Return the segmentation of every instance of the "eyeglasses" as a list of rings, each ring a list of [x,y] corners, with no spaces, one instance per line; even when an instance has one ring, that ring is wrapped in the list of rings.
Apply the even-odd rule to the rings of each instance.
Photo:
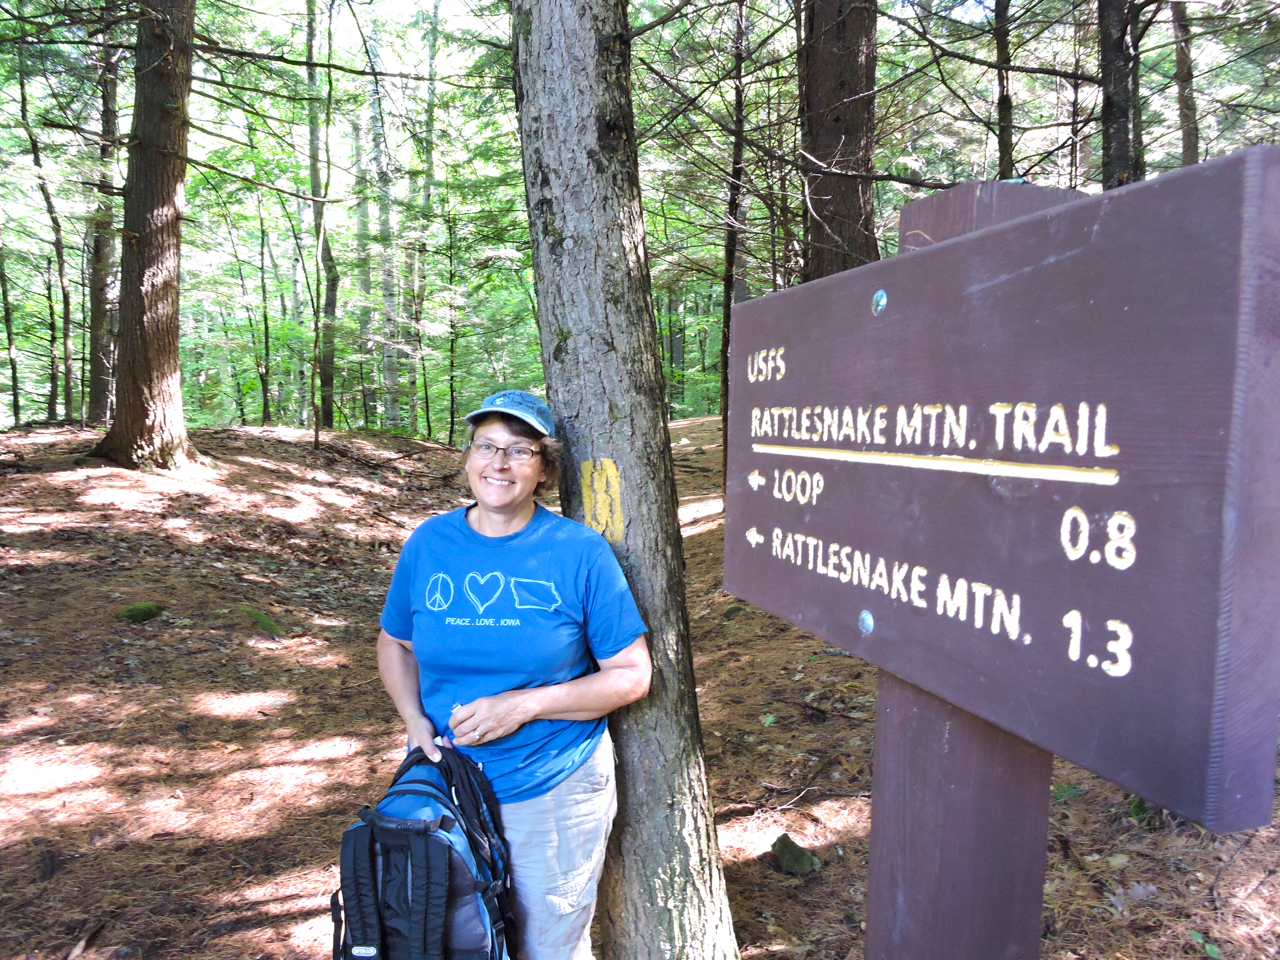
[[[530,462],[535,456],[539,456],[542,450],[523,446],[515,446],[501,447],[485,441],[471,443],[470,450],[473,456],[481,460],[490,460],[499,452],[503,453],[509,463],[520,464]]]

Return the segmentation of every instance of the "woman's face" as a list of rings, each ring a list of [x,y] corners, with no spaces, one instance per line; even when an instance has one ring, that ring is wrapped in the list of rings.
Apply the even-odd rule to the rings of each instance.
[[[504,452],[495,453],[491,460],[482,460],[473,453],[468,455],[466,462],[467,477],[473,494],[482,508],[503,514],[518,512],[532,503],[536,486],[545,479],[541,455],[525,463],[511,463]],[[472,443],[486,442],[501,448],[516,446],[537,449],[541,443],[520,436],[512,432],[498,419],[484,423],[476,430]]]

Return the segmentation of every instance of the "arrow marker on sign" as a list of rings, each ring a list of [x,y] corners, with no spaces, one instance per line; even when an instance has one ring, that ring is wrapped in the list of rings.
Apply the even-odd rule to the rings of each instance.
[[[759,544],[765,542],[765,537],[759,534],[756,528],[752,527],[746,531],[746,536],[753,548]]]
[[[765,477],[759,474],[758,470],[753,470],[751,474],[748,475],[747,479],[753,490],[757,490],[767,482]]]

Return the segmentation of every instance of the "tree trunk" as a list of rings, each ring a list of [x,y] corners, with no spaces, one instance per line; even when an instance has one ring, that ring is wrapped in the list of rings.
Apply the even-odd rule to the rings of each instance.
[[[270,327],[269,320],[269,300],[266,277],[267,243],[266,227],[259,194],[258,201],[259,236],[260,244],[259,268],[261,315],[263,334],[263,354],[257,365],[261,391],[261,425],[265,426],[272,421],[270,389],[271,369]]]
[[[57,413],[59,389],[58,376],[57,325],[53,292],[52,262],[46,258],[46,292],[49,332],[48,336],[49,390],[46,411],[46,421],[53,422],[57,420]]]
[[[1199,163],[1199,134],[1196,105],[1193,88],[1194,74],[1190,38],[1190,27],[1186,11],[1186,4],[1180,0],[1173,0],[1170,5],[1175,45],[1175,80],[1177,87],[1178,107],[1182,149],[1182,166]]]
[[[448,381],[449,397],[449,422],[447,443],[451,446],[455,443],[455,428],[458,420],[456,378],[456,360],[459,331],[457,319],[457,303],[451,294],[448,307],[449,317]],[[456,224],[453,213],[449,211],[445,217],[450,293],[456,289],[456,261],[455,256]]]
[[[363,164],[363,152],[362,131],[358,120],[352,120],[353,135],[355,178],[357,196],[355,234],[357,277],[360,300],[358,312],[358,324],[361,354],[367,352],[370,344],[369,333],[372,317],[370,302],[372,287],[369,225],[368,179],[367,170]],[[366,384],[362,362],[360,368],[361,395],[364,426],[369,428],[376,406],[376,387]]]
[[[1009,18],[1010,0],[996,0],[994,10],[994,35],[996,47],[998,69],[997,128],[998,162],[997,179],[1007,180],[1015,178],[1013,150],[1013,117],[1010,78],[1008,67],[1011,62]]]
[[[618,745],[619,816],[615,823],[601,891],[600,926],[606,960],[719,960],[738,957],[705,776],[689,639],[675,482],[664,409],[664,391],[645,251],[635,134],[629,86],[630,48],[625,0],[514,0],[512,7],[516,92],[537,297],[542,357],[552,406],[559,414],[558,434],[567,446],[562,494],[565,513],[606,532],[628,576],[647,624],[655,674],[648,698],[614,713],[612,724]]]
[[[1101,130],[1102,138],[1102,183],[1104,189],[1111,189],[1128,183],[1132,174],[1131,131],[1131,94],[1132,90],[1127,39],[1127,0],[1098,0],[1099,20],[1100,69],[1102,85]]]
[[[1143,111],[1140,81],[1140,45],[1145,30],[1141,24],[1141,7],[1134,0],[1130,0],[1128,17],[1129,31],[1129,47],[1128,51],[1130,80],[1131,140],[1130,183],[1144,180],[1146,171],[1145,158]]]
[[[386,136],[382,93],[378,76],[370,77],[371,136],[372,152],[377,179],[378,193],[382,328],[381,354],[384,388],[384,413],[383,426],[393,430],[401,427],[399,368],[396,345],[399,340],[396,295],[395,254],[392,242],[391,181],[390,160]],[[379,71],[378,30],[375,23],[369,42],[370,71]]]
[[[118,132],[117,89],[119,52],[110,46],[111,31],[104,26],[102,36],[100,78],[100,106],[101,137],[99,149],[100,166],[97,184],[98,200],[91,224],[90,281],[89,299],[88,420],[92,423],[104,423],[107,419],[112,380],[118,288],[115,273],[116,263],[114,186],[111,173]],[[114,16],[115,4],[107,3],[103,7],[102,22],[108,23]]]
[[[62,361],[64,420],[72,420],[72,355],[70,287],[67,272],[63,228],[43,165],[43,160],[38,139],[30,123],[25,76],[25,67],[20,46],[18,69],[21,123],[28,139],[38,186],[50,221],[59,288],[61,293],[63,357]],[[51,389],[49,420],[56,420],[57,383]],[[56,347],[51,345],[51,349],[56,354]],[[56,328],[50,334],[56,337]]]
[[[805,117],[805,152],[815,162],[848,172],[871,173],[873,166],[877,10],[874,0],[807,0],[805,7],[805,37],[799,55],[803,99],[800,107]],[[872,181],[832,175],[807,176],[805,190],[809,212],[806,233],[806,281],[852,268],[880,258],[874,227],[874,194]]]
[[[234,391],[234,401],[240,425],[243,426],[247,425],[247,413],[244,400],[244,389],[238,365],[235,359],[235,352],[228,351],[228,365]],[[229,342],[231,341],[231,329],[225,311],[220,311],[222,329],[224,338]]]
[[[116,415],[111,427],[94,452],[126,466],[177,467],[198,456],[187,435],[183,416],[179,351],[180,250],[188,126],[186,120],[191,78],[191,46],[195,0],[153,0],[139,21],[135,49],[135,101],[124,209]]]
[[[3,306],[3,314],[7,340],[7,348],[11,379],[11,405],[13,417],[13,423],[16,428],[20,423],[20,394],[16,344],[13,326],[13,320],[5,258],[6,250],[2,237],[0,237],[0,300]]]
[[[322,318],[314,318],[319,329],[315,332],[317,356],[313,357],[313,369],[318,368],[320,402],[315,427],[333,428],[334,422],[334,374],[337,300],[340,276],[330,242],[325,217],[326,209],[324,201],[315,198],[312,202],[313,226],[318,248],[318,273],[323,272],[325,283]],[[314,64],[306,67],[309,90],[308,114],[310,190],[314,198],[326,196],[328,183],[322,182],[320,164],[320,107],[317,71]],[[314,0],[307,0],[307,58],[312,64],[316,61],[318,25]],[[326,113],[326,138],[329,118]]]
[[[722,424],[722,438],[728,438],[729,357],[731,338],[731,319],[737,273],[737,252],[742,214],[741,192],[743,187],[744,165],[743,160],[745,116],[745,94],[743,76],[747,29],[746,0],[738,0],[735,13],[733,66],[734,98],[733,134],[727,206],[722,285],[722,317],[720,351],[720,413]],[[726,489],[727,475],[727,443],[722,443],[722,495]]]

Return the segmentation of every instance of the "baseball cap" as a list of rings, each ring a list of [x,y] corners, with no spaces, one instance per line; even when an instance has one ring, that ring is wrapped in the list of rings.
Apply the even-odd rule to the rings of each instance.
[[[485,398],[480,408],[466,415],[465,419],[473,424],[485,414],[494,413],[504,413],[515,417],[529,424],[551,438],[555,437],[554,420],[549,406],[535,395],[520,390],[505,390],[491,395]]]

